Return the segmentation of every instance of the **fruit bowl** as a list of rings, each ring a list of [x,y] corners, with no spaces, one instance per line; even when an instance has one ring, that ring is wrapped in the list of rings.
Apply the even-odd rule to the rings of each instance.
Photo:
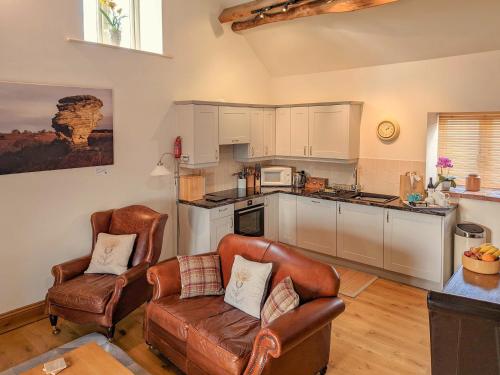
[[[500,272],[500,260],[489,262],[475,259],[469,257],[465,255],[462,255],[462,263],[464,268],[477,273],[484,274],[496,274]]]

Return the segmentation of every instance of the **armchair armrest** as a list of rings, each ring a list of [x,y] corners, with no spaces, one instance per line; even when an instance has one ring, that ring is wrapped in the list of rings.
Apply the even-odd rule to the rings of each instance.
[[[252,355],[244,375],[256,375],[261,373],[267,361],[268,355],[278,358],[304,341],[330,322],[345,310],[345,303],[339,298],[321,298],[307,303],[290,312],[287,313],[273,321],[259,332],[255,340]]]
[[[116,280],[116,287],[123,288],[144,277],[145,277],[150,263],[144,262],[129,269],[124,273],[119,276]]]
[[[156,300],[169,295],[180,293],[181,289],[180,267],[177,258],[172,258],[159,263],[154,266],[149,268],[147,272],[147,279],[149,284],[153,285],[153,293],[152,300]]]
[[[91,260],[91,256],[90,255],[79,258],[57,265],[53,266],[52,270],[52,274],[55,278],[54,285],[58,285],[64,282],[72,279],[80,275],[87,269],[89,265]]]

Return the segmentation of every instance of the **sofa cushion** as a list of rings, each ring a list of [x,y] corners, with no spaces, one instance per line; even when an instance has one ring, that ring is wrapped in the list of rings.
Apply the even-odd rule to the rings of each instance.
[[[181,280],[181,294],[180,298],[190,298],[200,296],[205,296],[224,295],[224,290],[222,287],[220,260],[219,255],[199,255],[197,256],[178,256]]]
[[[180,299],[180,295],[172,295],[160,299],[149,304],[147,318],[162,328],[177,339],[186,342],[188,335],[188,328],[190,324],[221,314],[234,308],[223,302],[223,296],[198,297],[187,299]]]
[[[92,313],[100,314],[104,313],[105,308],[113,293],[117,276],[113,275],[93,274],[84,274],[68,281],[60,285],[55,286],[49,289],[48,294],[48,298],[51,303],[64,307],[80,310]]]
[[[292,279],[288,276],[275,286],[265,303],[261,313],[262,327],[266,326],[274,320],[286,313],[296,308],[300,303],[300,299],[297,293],[295,292]]]
[[[187,347],[188,360],[197,363],[195,364],[209,373],[238,375],[242,374],[248,363],[252,352],[254,340],[260,329],[260,320],[253,317],[237,309],[231,309],[219,315],[202,320],[192,324],[189,329]]]

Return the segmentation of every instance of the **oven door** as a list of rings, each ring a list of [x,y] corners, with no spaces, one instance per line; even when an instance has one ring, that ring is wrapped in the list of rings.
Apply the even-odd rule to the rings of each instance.
[[[264,205],[259,205],[235,211],[234,215],[235,219],[235,233],[245,236],[254,237],[259,237],[264,236]]]

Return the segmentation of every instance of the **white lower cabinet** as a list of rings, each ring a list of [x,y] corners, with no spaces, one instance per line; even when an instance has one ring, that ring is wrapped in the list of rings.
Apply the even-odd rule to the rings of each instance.
[[[384,268],[388,270],[434,282],[447,282],[443,279],[443,256],[449,252],[445,250],[444,218],[438,216],[385,209],[384,236]]]
[[[303,197],[297,197],[297,246],[308,249],[328,255],[333,256],[337,256],[336,241],[337,232],[336,217],[336,211],[337,203],[332,201]]]
[[[339,201],[337,213],[337,255],[338,257],[381,268],[384,266],[384,209],[379,207],[375,207],[357,204],[342,203]]]
[[[297,197],[293,195],[279,193],[279,241],[288,244],[292,245],[296,245],[297,231]]]
[[[265,232],[264,236],[268,239],[275,241],[278,241],[279,235],[279,198],[277,194],[273,194],[265,197]]]
[[[179,254],[184,255],[193,255],[216,250],[221,239],[228,234],[234,233],[234,205],[228,205],[211,209],[207,209],[185,204],[179,204]]]

